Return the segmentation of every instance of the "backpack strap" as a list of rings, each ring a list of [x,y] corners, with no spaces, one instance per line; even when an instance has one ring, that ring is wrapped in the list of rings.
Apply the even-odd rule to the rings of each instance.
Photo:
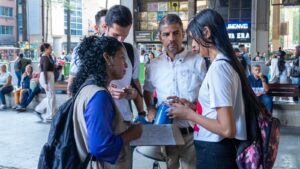
[[[127,54],[132,66],[132,71],[133,73],[134,66],[140,66],[138,65],[134,65],[135,58],[133,46],[131,44],[124,42],[123,43],[124,47],[126,48]],[[134,82],[133,77],[131,80],[131,86],[135,89],[136,89],[140,97],[143,97],[143,94],[142,93],[138,88]]]
[[[131,63],[132,67],[134,67],[134,53],[133,46],[131,44],[124,42],[123,43],[123,44],[127,52],[127,54]]]

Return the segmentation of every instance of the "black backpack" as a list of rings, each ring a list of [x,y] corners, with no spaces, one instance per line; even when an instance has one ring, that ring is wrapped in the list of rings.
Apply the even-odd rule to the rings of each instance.
[[[95,84],[93,80],[89,80],[81,86],[76,95],[68,100],[62,105],[59,108],[56,114],[53,118],[49,133],[48,140],[44,145],[40,154],[38,165],[38,169],[85,169],[91,159],[95,160],[95,158],[92,158],[91,154],[88,154],[84,162],[81,162],[77,151],[76,144],[74,136],[73,119],[73,112],[74,104],[76,97],[82,88],[88,85]]]

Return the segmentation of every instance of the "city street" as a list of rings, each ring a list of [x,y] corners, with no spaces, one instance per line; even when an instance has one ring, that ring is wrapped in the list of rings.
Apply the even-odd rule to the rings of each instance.
[[[48,124],[43,124],[38,122],[38,118],[32,113],[32,111],[24,113],[17,113],[12,110],[0,111],[0,169],[35,169],[37,166],[39,154],[42,146],[46,141],[50,125]],[[276,165],[273,169],[300,169],[300,128],[283,128],[281,137],[280,142],[279,153],[277,158]],[[135,152],[134,155],[134,169],[151,169],[153,161]],[[161,163],[161,168],[164,169],[166,168],[164,163]]]

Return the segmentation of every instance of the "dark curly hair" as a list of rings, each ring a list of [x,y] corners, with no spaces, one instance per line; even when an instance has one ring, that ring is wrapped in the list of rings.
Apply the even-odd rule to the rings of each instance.
[[[110,37],[105,37],[91,36],[83,39],[81,43],[77,49],[77,53],[80,61],[79,70],[70,88],[71,92],[75,95],[80,88],[80,87],[87,79],[91,78],[95,80],[97,86],[106,87],[108,80],[108,76],[106,70],[107,66],[103,54],[106,52],[110,57],[114,57],[117,51],[123,47],[121,43],[117,39]]]

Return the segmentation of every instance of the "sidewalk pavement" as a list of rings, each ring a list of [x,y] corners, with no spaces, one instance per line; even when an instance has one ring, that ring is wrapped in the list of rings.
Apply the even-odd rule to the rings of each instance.
[[[22,113],[18,113],[9,109],[0,111],[0,169],[36,169],[37,167],[38,160],[42,145],[46,142],[50,125],[48,124],[39,123],[39,120],[32,111]],[[289,127],[289,128],[284,127],[281,131],[281,135],[279,149],[279,154],[278,154],[274,169],[300,169],[300,128]],[[134,154],[133,169],[152,169],[153,160],[147,158],[135,152]],[[58,103],[62,103],[67,97],[58,97]],[[161,169],[166,169],[165,163],[160,163]]]

